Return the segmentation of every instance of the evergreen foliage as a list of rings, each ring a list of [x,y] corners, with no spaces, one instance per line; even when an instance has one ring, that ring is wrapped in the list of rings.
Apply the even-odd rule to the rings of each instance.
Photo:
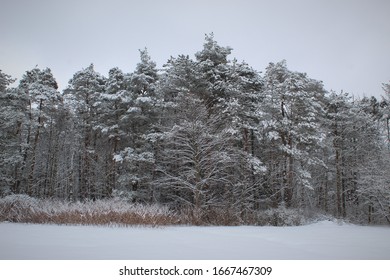
[[[146,49],[140,51],[140,60],[133,73],[125,73],[117,68],[112,68],[106,77],[95,71],[93,64],[75,73],[63,93],[59,94],[57,83],[50,70],[35,68],[26,72],[17,87],[9,88],[15,80],[0,71],[0,196],[25,195],[39,199],[57,199],[65,201],[86,201],[120,197],[131,202],[144,204],[157,203],[186,214],[196,223],[233,224],[261,224],[259,213],[321,213],[363,223],[390,223],[390,176],[387,171],[390,166],[389,142],[390,136],[390,85],[384,84],[385,97],[380,101],[374,98],[354,99],[347,93],[327,92],[321,82],[310,78],[307,74],[289,70],[286,61],[269,64],[263,76],[244,62],[229,58],[233,48],[220,46],[214,39],[214,34],[207,34],[202,50],[196,53],[193,60],[185,54],[170,58],[162,70],[158,70]]]

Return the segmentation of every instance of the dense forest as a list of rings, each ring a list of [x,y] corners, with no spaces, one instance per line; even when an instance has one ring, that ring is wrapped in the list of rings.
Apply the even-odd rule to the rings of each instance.
[[[390,84],[383,84],[384,96],[380,101],[374,97],[358,99],[347,93],[327,91],[321,81],[310,78],[307,74],[289,70],[285,61],[270,63],[264,72],[258,72],[246,63],[229,58],[233,49],[218,44],[211,33],[205,37],[203,49],[195,54],[194,59],[187,55],[170,58],[162,69],[158,69],[146,50],[140,50],[140,60],[133,73],[125,73],[117,68],[112,68],[106,77],[96,72],[92,64],[74,74],[65,90],[60,93],[52,70],[35,68],[26,72],[15,87],[11,86],[15,80],[0,70],[0,197],[16,194],[24,194],[35,198],[74,201],[96,201],[120,196],[132,203],[165,205],[178,211],[189,211],[206,220],[216,213],[225,213],[245,223],[253,217],[252,213],[276,208],[295,209],[307,213],[321,213],[361,223],[390,223]]]

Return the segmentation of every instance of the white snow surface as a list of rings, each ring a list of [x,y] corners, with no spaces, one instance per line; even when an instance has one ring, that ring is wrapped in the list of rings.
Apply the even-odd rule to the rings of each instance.
[[[48,225],[28,224],[0,223],[0,259],[7,260],[30,260],[34,259],[45,260],[99,260],[103,259],[120,260],[165,260],[200,260],[217,259],[221,260],[254,259],[281,260],[338,260],[342,259],[359,260],[390,260],[390,227],[362,226],[347,224],[340,224],[329,221],[324,221],[313,224],[294,227],[262,227],[248,226],[226,227],[213,227],[175,226],[158,228],[144,227],[121,227]]]

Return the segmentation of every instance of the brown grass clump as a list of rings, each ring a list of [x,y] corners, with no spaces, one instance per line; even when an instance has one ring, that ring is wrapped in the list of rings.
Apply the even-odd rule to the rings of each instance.
[[[196,209],[192,207],[179,209],[180,212],[171,211],[168,207],[155,204],[147,205],[130,203],[122,199],[114,199],[80,202],[71,202],[67,201],[35,199],[26,195],[12,195],[0,199],[0,222],[5,221],[27,223],[42,223],[78,225],[109,225],[128,226],[133,225],[156,226],[179,225],[177,224],[192,225],[214,225],[221,226],[254,225],[290,226],[303,224],[305,219],[300,211],[293,209],[287,209],[282,207],[260,211],[243,210],[239,211],[232,209],[213,207],[208,207],[204,209]]]
[[[43,223],[64,224],[97,225],[136,225],[161,226],[177,224],[180,220],[177,215],[166,207],[158,205],[150,205],[132,204],[122,200],[116,199],[70,203],[66,201],[48,200],[35,199],[25,195],[13,195],[0,199],[0,221],[18,222],[27,223]]]

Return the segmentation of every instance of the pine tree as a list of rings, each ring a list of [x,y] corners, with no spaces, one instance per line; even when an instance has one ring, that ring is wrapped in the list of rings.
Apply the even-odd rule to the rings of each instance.
[[[35,68],[30,71],[27,71],[20,81],[18,89],[18,95],[21,96],[21,100],[25,100],[23,111],[25,115],[23,122],[20,122],[18,131],[19,135],[22,159],[21,164],[15,170],[16,178],[15,188],[18,192],[22,190],[29,195],[41,196],[46,192],[44,183],[45,175],[42,166],[45,160],[42,158],[47,150],[47,146],[42,135],[52,128],[52,120],[56,110],[56,107],[61,100],[58,90],[57,84],[49,68],[42,70]]]
[[[122,171],[118,177],[121,187],[119,188],[134,200],[132,201],[154,201],[154,189],[153,182],[156,147],[154,142],[148,140],[156,131],[159,115],[159,97],[156,89],[159,78],[156,63],[152,61],[146,49],[139,52],[141,61],[137,64],[135,72],[129,75],[127,86],[128,92],[126,104],[127,109],[120,118],[119,124],[123,129],[126,139],[120,149],[114,157],[117,163],[121,165]]]
[[[4,73],[0,69],[0,102],[2,110],[0,112],[0,183],[0,196],[3,195],[13,193],[19,193],[19,186],[17,185],[18,177],[18,168],[22,163],[20,140],[19,141],[21,126],[24,120],[24,105],[27,101],[19,95],[17,90],[8,88],[15,80],[11,78],[11,76]]]
[[[98,119],[96,129],[103,135],[100,137],[101,153],[101,163],[104,167],[103,170],[105,179],[104,186],[104,196],[111,196],[118,186],[117,183],[119,169],[114,157],[119,152],[126,141],[126,132],[127,128],[123,125],[123,120],[126,116],[126,112],[131,103],[132,99],[131,93],[128,89],[129,79],[128,75],[124,74],[119,68],[114,68],[109,71],[109,73],[104,92],[99,95],[99,104],[97,108],[97,117]]]
[[[285,61],[275,64],[271,63],[267,68],[264,79],[265,85],[264,119],[263,123],[266,135],[265,142],[270,147],[267,159],[269,174],[268,178],[270,187],[274,190],[276,197],[280,197],[279,202],[288,206],[298,206],[306,203],[307,191],[313,191],[313,186],[311,182],[311,167],[322,162],[313,152],[321,145],[323,137],[320,125],[320,119],[323,114],[323,107],[324,91],[321,82],[308,78],[305,73],[293,72],[287,69]]]
[[[383,83],[383,89],[385,93],[385,96],[381,98],[383,99],[382,104],[382,109],[383,117],[386,123],[386,124],[387,139],[390,146],[390,82],[387,84]]]
[[[146,48],[143,50],[139,50],[141,62],[137,64],[135,72],[131,76],[131,83],[130,85],[132,92],[139,96],[152,96],[155,90],[155,84],[158,79],[158,75],[155,62],[151,60],[151,59]]]
[[[233,48],[220,46],[214,39],[213,33],[205,35],[205,42],[203,46],[203,50],[195,54],[196,60],[196,69],[201,76],[202,84],[197,93],[208,107],[210,109],[218,102],[220,98],[224,98],[225,94],[226,94],[220,84],[222,82],[226,79],[227,72],[229,71],[228,62],[229,64],[228,56],[231,52]]]
[[[258,120],[254,112],[260,99],[260,91],[263,83],[257,72],[252,69],[245,63],[238,63],[235,59],[232,64],[226,59],[231,49],[220,47],[210,34],[206,39],[204,49],[196,54],[197,61],[193,61],[187,56],[182,55],[177,58],[171,58],[165,66],[166,68],[161,80],[160,88],[163,93],[165,114],[170,117],[164,118],[164,131],[171,131],[172,127],[182,127],[179,120],[193,118],[193,109],[186,108],[186,104],[195,104],[205,110],[201,124],[196,124],[226,140],[226,143],[222,145],[232,161],[237,163],[233,166],[227,162],[225,168],[229,169],[230,179],[230,184],[225,184],[222,192],[220,187],[216,187],[218,195],[214,197],[220,202],[215,205],[232,210],[244,219],[244,213],[255,205],[255,194],[259,177],[255,178],[255,175],[259,175],[265,169],[255,154],[254,142],[255,138],[254,127]],[[182,153],[181,145],[171,138],[170,144],[175,151],[170,157],[170,162],[175,162],[175,153]],[[179,131],[183,133],[193,127],[192,123]],[[197,202],[192,206],[196,208]],[[190,117],[184,112],[189,112]],[[177,156],[177,162],[181,156]]]
[[[90,66],[77,72],[69,82],[69,86],[66,90],[67,102],[74,108],[75,112],[76,129],[79,130],[79,134],[81,144],[79,152],[75,151],[77,154],[79,168],[77,178],[74,178],[74,185],[79,186],[75,190],[75,195],[77,194],[80,199],[94,199],[101,196],[102,191],[99,187],[101,184],[99,170],[97,167],[98,159],[97,146],[96,148],[98,121],[97,110],[100,100],[99,101],[100,94],[104,92],[106,79],[94,70],[93,63]],[[76,174],[72,174],[73,178]]]

